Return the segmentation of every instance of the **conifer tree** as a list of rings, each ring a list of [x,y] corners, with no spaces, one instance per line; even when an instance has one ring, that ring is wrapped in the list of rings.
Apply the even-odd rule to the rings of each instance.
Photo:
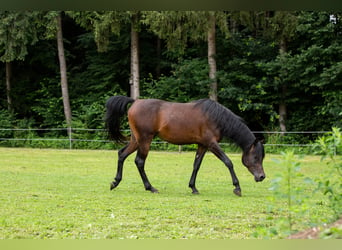
[[[34,44],[38,41],[36,21],[37,21],[38,12],[34,11],[33,12],[27,11],[0,11],[0,60],[6,64],[6,86],[7,100],[8,110],[12,112],[12,106],[13,102],[11,94],[12,84],[11,80],[12,70],[12,62],[16,60],[24,60],[25,56],[28,54],[27,47]]]
[[[211,99],[217,100],[216,61],[216,42],[215,38],[216,34],[216,26],[219,26],[222,32],[224,32],[228,37],[229,33],[227,23],[227,13],[220,11],[215,12],[213,11],[148,11],[144,13],[143,22],[149,26],[149,29],[159,37],[166,40],[167,48],[173,50],[178,51],[179,54],[182,54],[186,48],[189,41],[200,41],[206,40],[208,45],[208,57],[209,73],[208,77],[210,84],[208,87],[208,94]]]

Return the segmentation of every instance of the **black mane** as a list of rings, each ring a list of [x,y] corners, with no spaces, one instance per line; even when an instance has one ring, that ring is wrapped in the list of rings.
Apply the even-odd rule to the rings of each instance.
[[[203,99],[195,101],[195,107],[201,108],[204,113],[215,123],[221,134],[221,137],[225,137],[232,140],[245,151],[248,147],[252,145],[256,138],[250,130],[245,123],[242,118],[233,113],[232,111],[215,101],[208,99]]]

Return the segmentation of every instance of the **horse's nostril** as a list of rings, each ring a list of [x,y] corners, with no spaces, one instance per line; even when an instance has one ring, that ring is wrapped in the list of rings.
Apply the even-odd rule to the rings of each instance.
[[[264,180],[265,179],[265,175],[261,175],[259,176],[255,176],[255,180],[256,182],[260,182]]]

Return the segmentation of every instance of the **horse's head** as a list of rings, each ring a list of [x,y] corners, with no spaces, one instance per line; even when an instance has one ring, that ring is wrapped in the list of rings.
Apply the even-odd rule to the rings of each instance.
[[[260,182],[264,180],[266,176],[263,169],[262,163],[265,155],[264,150],[264,148],[262,142],[258,140],[254,140],[256,141],[250,146],[250,148],[243,153],[242,160],[243,163],[253,175],[254,177],[256,182]]]

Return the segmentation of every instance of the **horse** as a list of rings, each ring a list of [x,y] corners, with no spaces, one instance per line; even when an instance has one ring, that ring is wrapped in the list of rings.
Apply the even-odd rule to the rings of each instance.
[[[193,194],[198,194],[199,192],[195,185],[198,172],[205,153],[209,150],[219,159],[223,162],[228,169],[232,178],[232,182],[235,187],[233,193],[241,197],[241,190],[238,179],[235,173],[232,162],[219,146],[219,142],[224,138],[229,138],[239,146],[243,151],[242,162],[253,176],[256,182],[260,182],[264,180],[266,176],[262,164],[265,154],[262,142],[258,140],[250,130],[242,119],[227,108],[217,102],[210,99],[202,99],[187,103],[168,102],[163,100],[155,99],[134,99],[124,96],[112,96],[107,100],[106,105],[105,126],[110,139],[117,142],[123,142],[128,139],[121,133],[120,128],[123,117],[128,116],[128,120],[131,134],[128,144],[118,151],[118,155],[117,172],[113,182],[110,183],[110,191],[118,186],[122,179],[122,175],[124,162],[128,156],[137,150],[135,162],[146,190],[158,194],[158,190],[152,186],[145,172],[145,161],[148,155],[153,138],[157,136],[163,140],[173,144],[181,145],[188,144],[197,144],[198,146],[195,158],[193,165],[193,169],[189,184]]]

